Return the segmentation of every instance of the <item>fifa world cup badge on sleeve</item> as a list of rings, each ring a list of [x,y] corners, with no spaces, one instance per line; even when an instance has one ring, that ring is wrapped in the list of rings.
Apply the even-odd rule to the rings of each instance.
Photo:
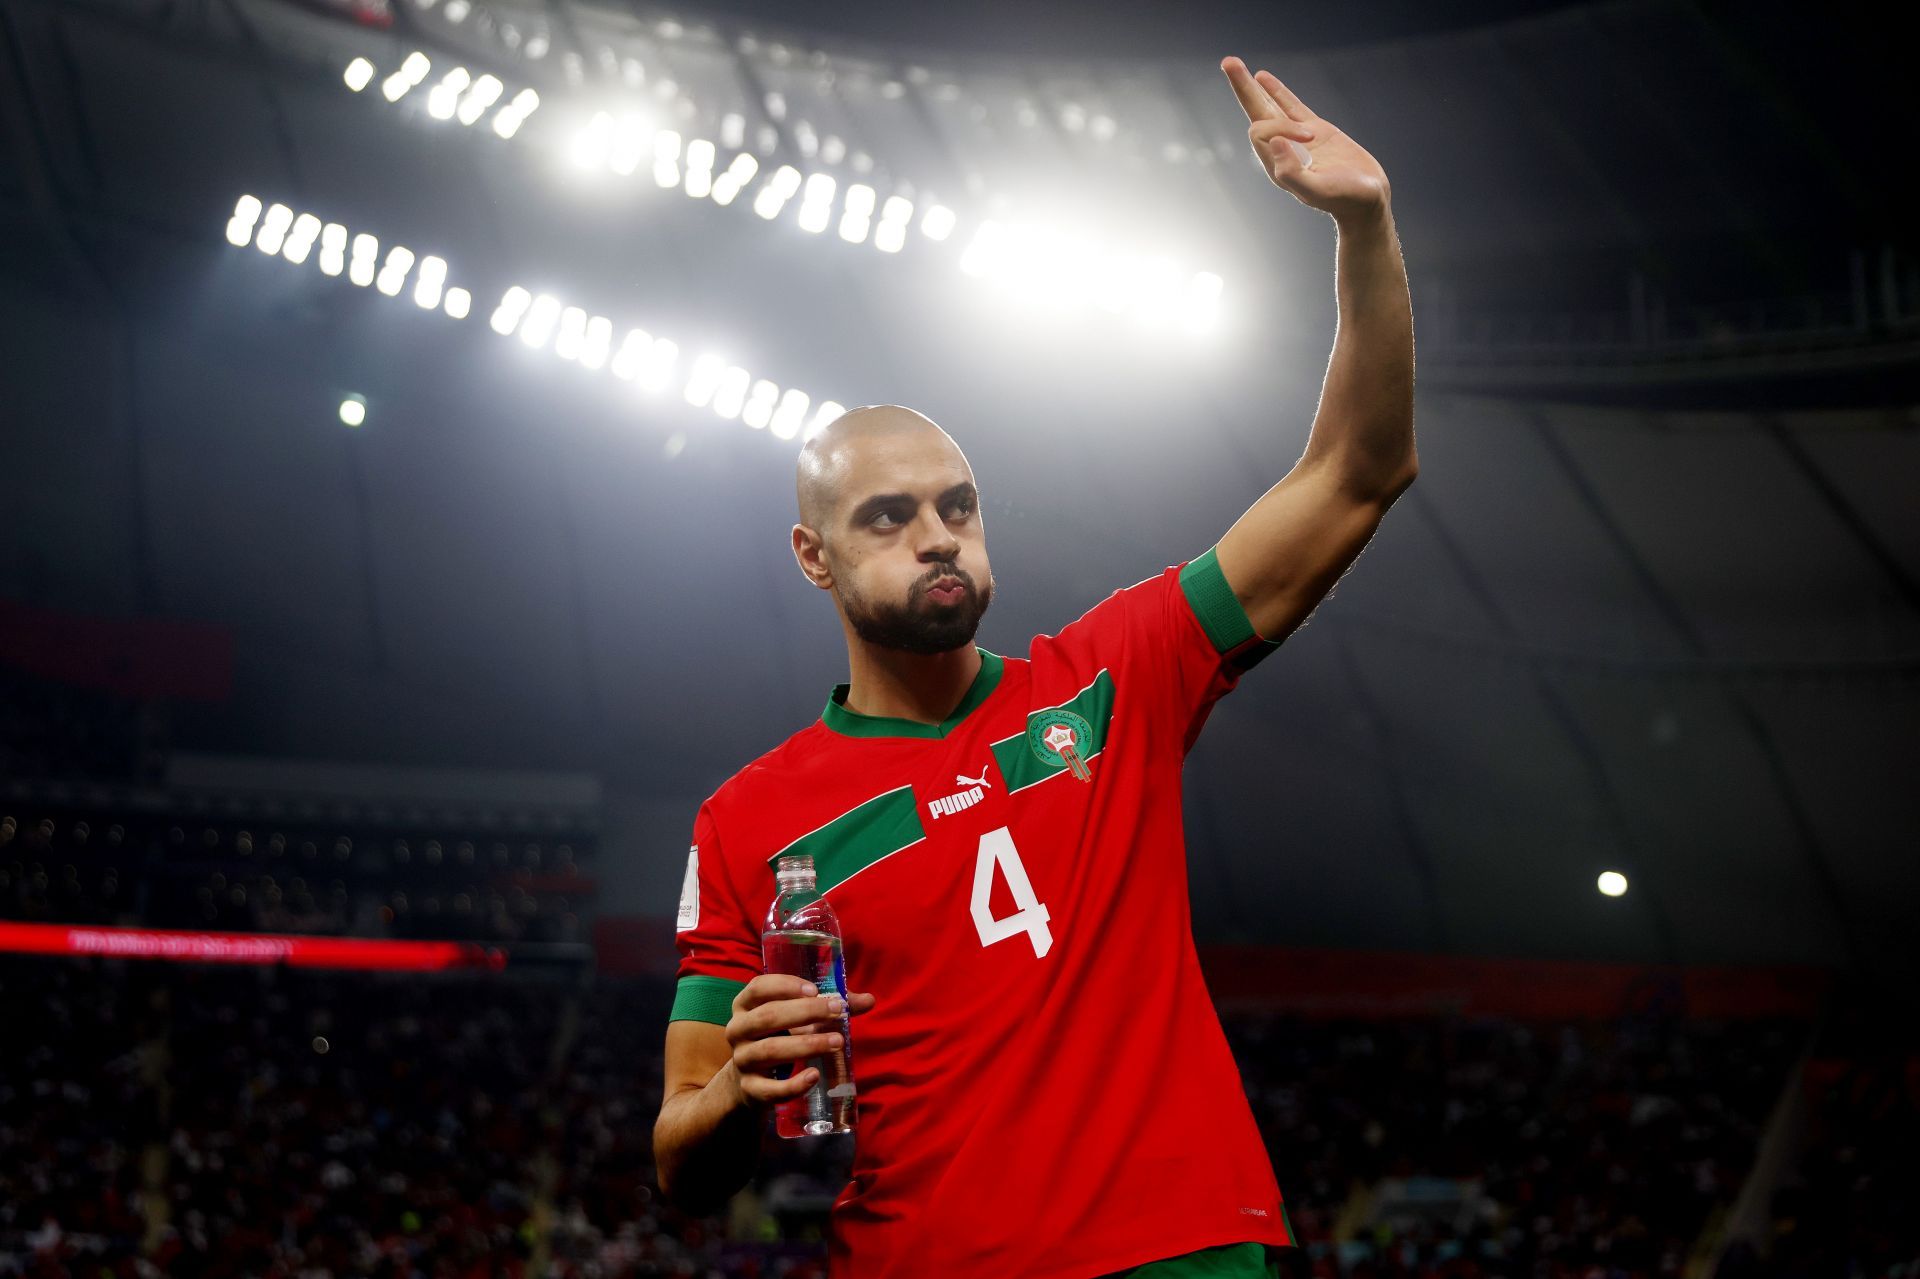
[[[676,931],[684,931],[697,927],[699,917],[698,868],[698,843],[690,847],[689,859],[687,864],[677,918]]]
[[[1030,748],[1042,762],[1055,767],[1066,767],[1078,781],[1091,781],[1090,770],[1081,752],[1083,747],[1092,740],[1092,727],[1085,718],[1071,711],[1056,708],[1034,714],[1029,720],[1027,738]]]

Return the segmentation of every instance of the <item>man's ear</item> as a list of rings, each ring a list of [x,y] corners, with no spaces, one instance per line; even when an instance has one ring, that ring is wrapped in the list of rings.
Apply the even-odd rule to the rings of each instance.
[[[791,531],[791,544],[796,561],[806,578],[814,585],[822,589],[831,589],[834,581],[826,560],[823,540],[816,531],[803,524],[796,523]]]

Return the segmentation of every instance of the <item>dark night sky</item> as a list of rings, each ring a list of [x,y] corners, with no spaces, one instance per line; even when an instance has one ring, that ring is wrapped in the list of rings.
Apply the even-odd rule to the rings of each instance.
[[[986,51],[1017,51],[1065,56],[1216,56],[1236,50],[1335,47],[1495,22],[1573,5],[1570,0],[1348,0],[1337,3],[1284,3],[1277,0],[1200,0],[1194,4],[1161,0],[1046,0],[975,0],[962,4],[903,3],[899,0],[836,0],[831,4],[795,4],[788,0],[704,0],[699,10],[794,28],[843,34],[860,40]]]

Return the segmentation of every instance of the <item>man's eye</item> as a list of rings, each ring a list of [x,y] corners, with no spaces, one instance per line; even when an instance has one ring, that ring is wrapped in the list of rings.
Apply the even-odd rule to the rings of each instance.
[[[891,512],[882,511],[875,514],[869,522],[872,526],[881,528],[890,527],[897,521]]]

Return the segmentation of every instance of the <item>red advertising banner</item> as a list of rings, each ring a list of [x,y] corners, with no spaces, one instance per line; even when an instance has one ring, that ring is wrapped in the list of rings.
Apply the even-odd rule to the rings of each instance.
[[[89,616],[0,598],[0,662],[47,679],[136,697],[168,697],[204,701],[224,701],[231,696],[234,657],[232,633],[224,626],[159,618],[113,618]]]
[[[221,963],[366,970],[430,971],[466,968],[502,969],[507,961],[505,951],[472,943],[411,941],[247,933],[229,933],[0,922],[0,952],[98,956],[203,963]]]

